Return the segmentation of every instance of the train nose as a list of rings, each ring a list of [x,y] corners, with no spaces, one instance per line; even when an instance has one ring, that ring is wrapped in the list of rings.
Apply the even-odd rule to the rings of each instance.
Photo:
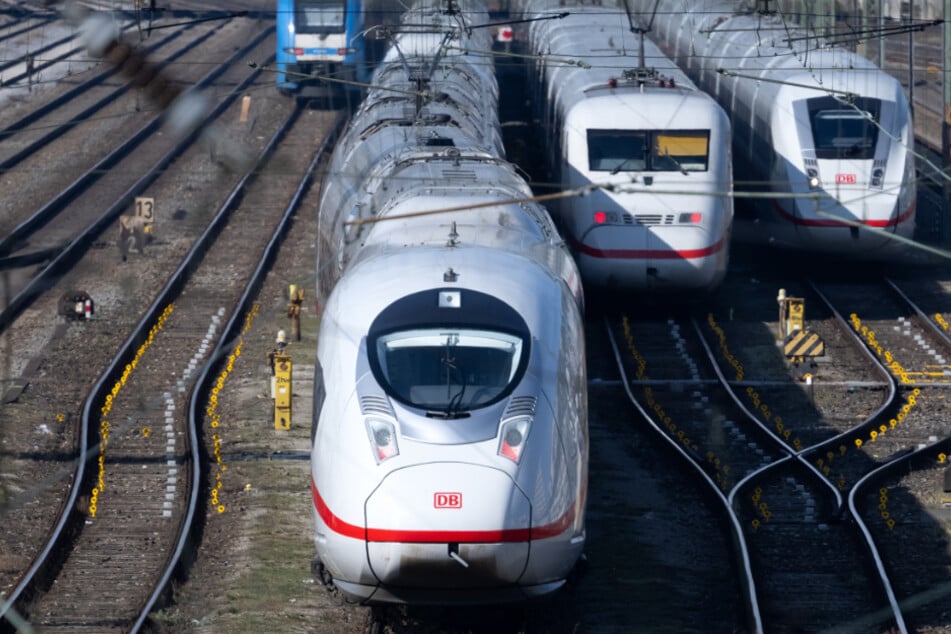
[[[382,584],[397,582],[402,586],[418,588],[431,587],[436,583],[444,589],[489,587],[503,583],[516,583],[525,569],[528,561],[531,514],[531,502],[506,473],[489,467],[463,463],[435,463],[400,469],[388,475],[366,501],[368,564]]]

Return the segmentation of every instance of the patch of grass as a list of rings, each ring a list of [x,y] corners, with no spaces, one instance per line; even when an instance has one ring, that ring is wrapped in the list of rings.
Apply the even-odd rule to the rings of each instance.
[[[265,471],[255,475],[254,480],[268,482],[267,489],[253,498],[256,511],[247,536],[249,546],[242,563],[244,570],[231,582],[223,600],[213,607],[213,625],[219,619],[228,632],[245,633],[275,631],[275,622],[299,621],[300,611],[312,607],[316,593],[324,590],[310,582],[310,563],[313,553],[308,498],[296,489],[305,481],[300,471],[305,465],[271,464]],[[230,615],[240,615],[239,619],[233,620]]]

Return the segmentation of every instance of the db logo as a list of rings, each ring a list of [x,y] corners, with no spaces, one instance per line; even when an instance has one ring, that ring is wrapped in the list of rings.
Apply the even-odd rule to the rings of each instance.
[[[836,184],[854,184],[857,182],[857,178],[856,174],[842,173],[836,175],[835,180]]]
[[[462,494],[455,492],[438,492],[434,494],[434,508],[462,508]]]

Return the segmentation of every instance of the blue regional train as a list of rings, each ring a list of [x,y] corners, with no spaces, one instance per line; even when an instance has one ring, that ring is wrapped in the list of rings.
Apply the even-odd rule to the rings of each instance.
[[[341,96],[348,91],[358,92],[360,88],[352,84],[318,79],[318,77],[364,83],[369,79],[372,69],[368,56],[364,32],[367,27],[365,0],[278,0],[276,17],[277,37],[276,63],[278,89],[302,98]],[[304,75],[315,76],[308,80]]]

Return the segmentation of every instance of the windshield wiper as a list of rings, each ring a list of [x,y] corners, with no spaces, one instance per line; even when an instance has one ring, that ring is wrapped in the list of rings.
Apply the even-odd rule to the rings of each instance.
[[[427,410],[425,415],[429,418],[434,418],[444,420],[453,420],[471,417],[470,411],[460,411],[454,412],[434,410]]]
[[[621,171],[631,162],[639,159],[635,157],[628,157],[615,167],[610,173],[612,175],[616,175]]]
[[[445,348],[445,356],[440,360],[446,368],[447,405],[445,412],[445,417],[456,417],[460,408],[461,402],[466,389],[465,373],[460,372],[456,364],[456,358],[450,354],[450,349],[454,344],[452,335],[448,335],[446,339]],[[460,387],[459,391],[455,394],[452,393],[453,382],[452,381],[452,376],[454,372],[459,374],[462,379],[459,383]]]
[[[687,169],[675,158],[668,152],[665,152],[662,156],[670,160],[679,168],[680,172],[684,175],[690,175]]]

